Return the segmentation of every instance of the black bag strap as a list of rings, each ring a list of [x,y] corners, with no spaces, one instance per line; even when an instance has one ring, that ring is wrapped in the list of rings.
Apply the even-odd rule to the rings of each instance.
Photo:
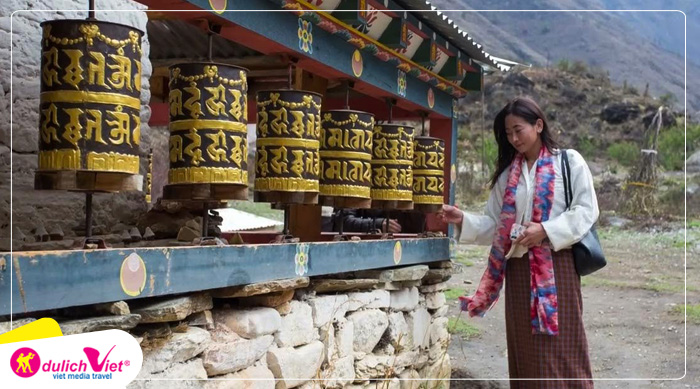
[[[570,174],[570,167],[568,158],[568,154],[566,149],[560,151],[562,154],[561,159],[561,166],[565,195],[566,209],[569,210],[573,197],[573,193],[571,185]]]

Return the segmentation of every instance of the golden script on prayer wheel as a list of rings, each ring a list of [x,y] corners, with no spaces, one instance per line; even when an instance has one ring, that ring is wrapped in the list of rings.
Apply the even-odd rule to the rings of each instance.
[[[370,200],[371,188],[372,133],[374,125],[374,118],[372,114],[360,111],[346,110],[335,110],[322,113],[320,152],[321,165],[319,190],[324,204],[329,205],[335,202],[341,202],[343,198],[353,198]]]
[[[421,136],[414,139],[413,170],[413,202],[417,205],[442,205],[444,202],[444,174],[445,144],[444,140],[438,138]]]
[[[247,134],[247,69],[229,65],[210,63],[183,63],[170,66],[169,99],[170,116],[169,129],[169,154],[170,166],[168,174],[169,185],[192,184],[235,184],[247,187],[248,183],[247,158],[248,153]]]
[[[139,149],[141,137],[140,111],[142,38],[143,32],[130,26],[93,20],[55,20],[42,22],[40,96],[39,171],[84,170],[99,172],[114,172],[139,174]]]
[[[321,130],[321,119],[320,114],[322,99],[320,94],[308,91],[286,90],[257,92],[257,121],[255,197],[255,201],[287,203],[315,204],[318,200],[320,160],[319,149],[319,141]]]
[[[412,208],[413,190],[413,175],[412,171],[413,161],[413,147],[414,129],[409,126],[394,124],[382,124],[374,127],[373,134],[372,181],[371,197],[373,202],[372,206],[392,204],[398,202],[404,206],[399,208]]]

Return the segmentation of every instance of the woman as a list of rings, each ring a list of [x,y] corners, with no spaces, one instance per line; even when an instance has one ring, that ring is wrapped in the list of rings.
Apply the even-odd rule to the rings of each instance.
[[[448,205],[443,206],[442,220],[462,226],[460,240],[466,243],[492,245],[487,268],[474,296],[460,298],[463,310],[469,311],[470,316],[483,316],[496,301],[505,278],[506,282],[506,330],[510,379],[547,379],[543,380],[511,380],[511,388],[593,388],[593,383],[586,336],[582,319],[582,302],[579,277],[576,273],[570,248],[593,226],[599,213],[590,170],[581,155],[573,150],[568,150],[573,199],[567,211],[561,168],[561,152],[553,139],[542,110],[531,98],[518,98],[508,103],[494,119],[494,133],[498,146],[497,168],[491,180],[491,193],[486,208],[486,215],[473,215]],[[516,222],[525,228],[516,239],[511,238],[511,228]]]

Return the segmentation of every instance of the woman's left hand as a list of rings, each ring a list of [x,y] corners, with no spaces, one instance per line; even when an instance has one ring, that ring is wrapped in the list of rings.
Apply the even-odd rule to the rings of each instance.
[[[520,236],[519,238],[514,241],[514,245],[515,244],[521,245],[530,248],[541,245],[543,241],[547,238],[546,232],[540,223],[531,223],[530,222],[523,224],[526,228]]]

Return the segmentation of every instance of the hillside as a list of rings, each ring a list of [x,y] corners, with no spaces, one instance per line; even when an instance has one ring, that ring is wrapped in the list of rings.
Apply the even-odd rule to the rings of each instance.
[[[626,81],[642,91],[649,82],[650,94],[657,96],[672,92],[682,108],[684,88],[684,58],[678,54],[679,46],[678,38],[683,37],[684,17],[678,12],[657,13],[565,12],[447,12],[448,16],[464,29],[492,55],[538,66],[555,65],[560,59],[580,60],[591,66],[599,67],[609,72],[612,82],[620,85]],[[697,6],[678,0],[667,4],[658,0],[647,0],[638,5],[634,1],[596,0],[478,0],[437,0],[432,2],[439,9],[503,10],[524,9],[593,9],[659,7],[665,9],[685,6],[693,16],[700,13]],[[700,111],[700,79],[691,75],[700,74],[700,66],[688,60],[687,84],[689,112]],[[693,51],[700,43],[690,40],[687,52],[698,54],[700,50]],[[689,20],[688,37],[698,28],[694,21]]]

